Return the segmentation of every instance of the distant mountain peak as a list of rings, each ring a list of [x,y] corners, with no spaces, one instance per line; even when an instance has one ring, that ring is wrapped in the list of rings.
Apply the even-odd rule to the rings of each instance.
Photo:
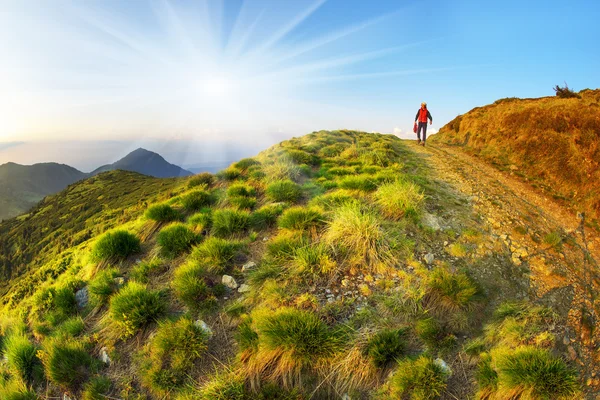
[[[124,157],[112,164],[106,165],[99,168],[92,172],[91,175],[95,175],[104,172],[117,169],[136,172],[146,175],[161,178],[186,176],[193,175],[192,172],[185,170],[178,166],[168,162],[159,154],[140,147],[131,152]]]

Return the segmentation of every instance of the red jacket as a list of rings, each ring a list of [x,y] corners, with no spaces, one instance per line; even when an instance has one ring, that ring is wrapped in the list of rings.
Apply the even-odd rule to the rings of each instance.
[[[415,119],[415,121],[416,123],[418,119],[419,122],[424,122],[426,123],[428,118],[432,123],[432,117],[430,113],[427,109],[426,107],[424,108],[420,108],[417,112]]]

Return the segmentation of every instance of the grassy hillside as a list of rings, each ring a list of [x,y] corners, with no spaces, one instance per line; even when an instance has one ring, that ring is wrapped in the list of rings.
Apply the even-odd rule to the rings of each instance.
[[[430,178],[420,160],[395,136],[343,131],[315,133],[280,143],[253,158],[240,160],[216,175],[202,174],[181,180],[135,182],[140,176],[109,174],[70,187],[54,206],[72,212],[52,220],[66,224],[88,207],[96,207],[109,193],[120,209],[93,212],[87,219],[85,236],[63,241],[63,232],[49,237],[44,248],[55,247],[25,279],[9,282],[0,316],[0,399],[28,399],[66,394],[79,399],[326,399],[330,398],[377,399],[497,398],[568,399],[579,397],[578,375],[562,358],[554,336],[564,321],[552,309],[516,300],[523,297],[511,279],[521,273],[511,265],[497,280],[477,278],[495,273],[485,266],[497,264],[490,249],[479,249],[476,222],[458,221],[458,210],[467,206]],[[434,213],[450,221],[441,228],[428,223]],[[85,203],[62,205],[83,191],[87,194]],[[444,242],[453,243],[433,258],[432,251]],[[47,231],[50,224],[41,219],[35,226]],[[42,204],[31,218],[49,211]]]
[[[441,129],[438,134],[431,137],[432,141],[462,146],[466,150],[524,177],[557,198],[565,200],[573,209],[585,211],[597,222],[600,218],[600,90],[585,90],[580,92],[580,98],[570,98],[548,97],[536,99],[524,99],[510,98],[499,100],[490,105],[475,108],[467,113],[456,118]]]
[[[21,276],[25,271],[37,269],[67,250],[100,234],[109,229],[136,218],[145,211],[147,203],[168,195],[178,183],[176,179],[156,179],[132,172],[120,171],[112,171],[72,185],[56,195],[48,196],[27,214],[0,223],[0,286],[5,293],[6,281]]]
[[[68,185],[85,178],[86,174],[66,165],[53,163],[42,163],[29,166],[25,166],[13,163],[7,163],[0,166],[0,221],[16,216],[26,211],[48,194],[55,193],[63,189]]]

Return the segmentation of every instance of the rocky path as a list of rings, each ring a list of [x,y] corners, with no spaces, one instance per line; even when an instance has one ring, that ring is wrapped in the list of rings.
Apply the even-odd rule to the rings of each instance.
[[[595,299],[600,293],[600,275],[598,264],[600,260],[600,234],[587,227],[583,227],[579,218],[513,174],[500,171],[478,159],[462,152],[459,148],[435,144],[422,147],[411,141],[407,145],[418,154],[430,168],[431,178],[467,200],[471,214],[463,216],[464,221],[474,221],[483,234],[471,255],[472,263],[489,266],[476,269],[482,274],[481,279],[496,279],[499,283],[498,299],[523,297],[552,306],[565,319],[565,326],[556,328],[556,340],[572,361],[580,366],[589,399],[600,398],[600,329],[596,328],[600,318],[600,300]],[[485,261],[486,253],[489,259]]]

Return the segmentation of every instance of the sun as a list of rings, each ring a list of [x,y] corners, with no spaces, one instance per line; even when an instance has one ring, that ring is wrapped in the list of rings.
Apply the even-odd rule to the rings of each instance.
[[[232,78],[224,76],[215,75],[202,79],[200,79],[197,86],[202,95],[209,97],[225,98],[231,95],[234,91],[237,86]]]

